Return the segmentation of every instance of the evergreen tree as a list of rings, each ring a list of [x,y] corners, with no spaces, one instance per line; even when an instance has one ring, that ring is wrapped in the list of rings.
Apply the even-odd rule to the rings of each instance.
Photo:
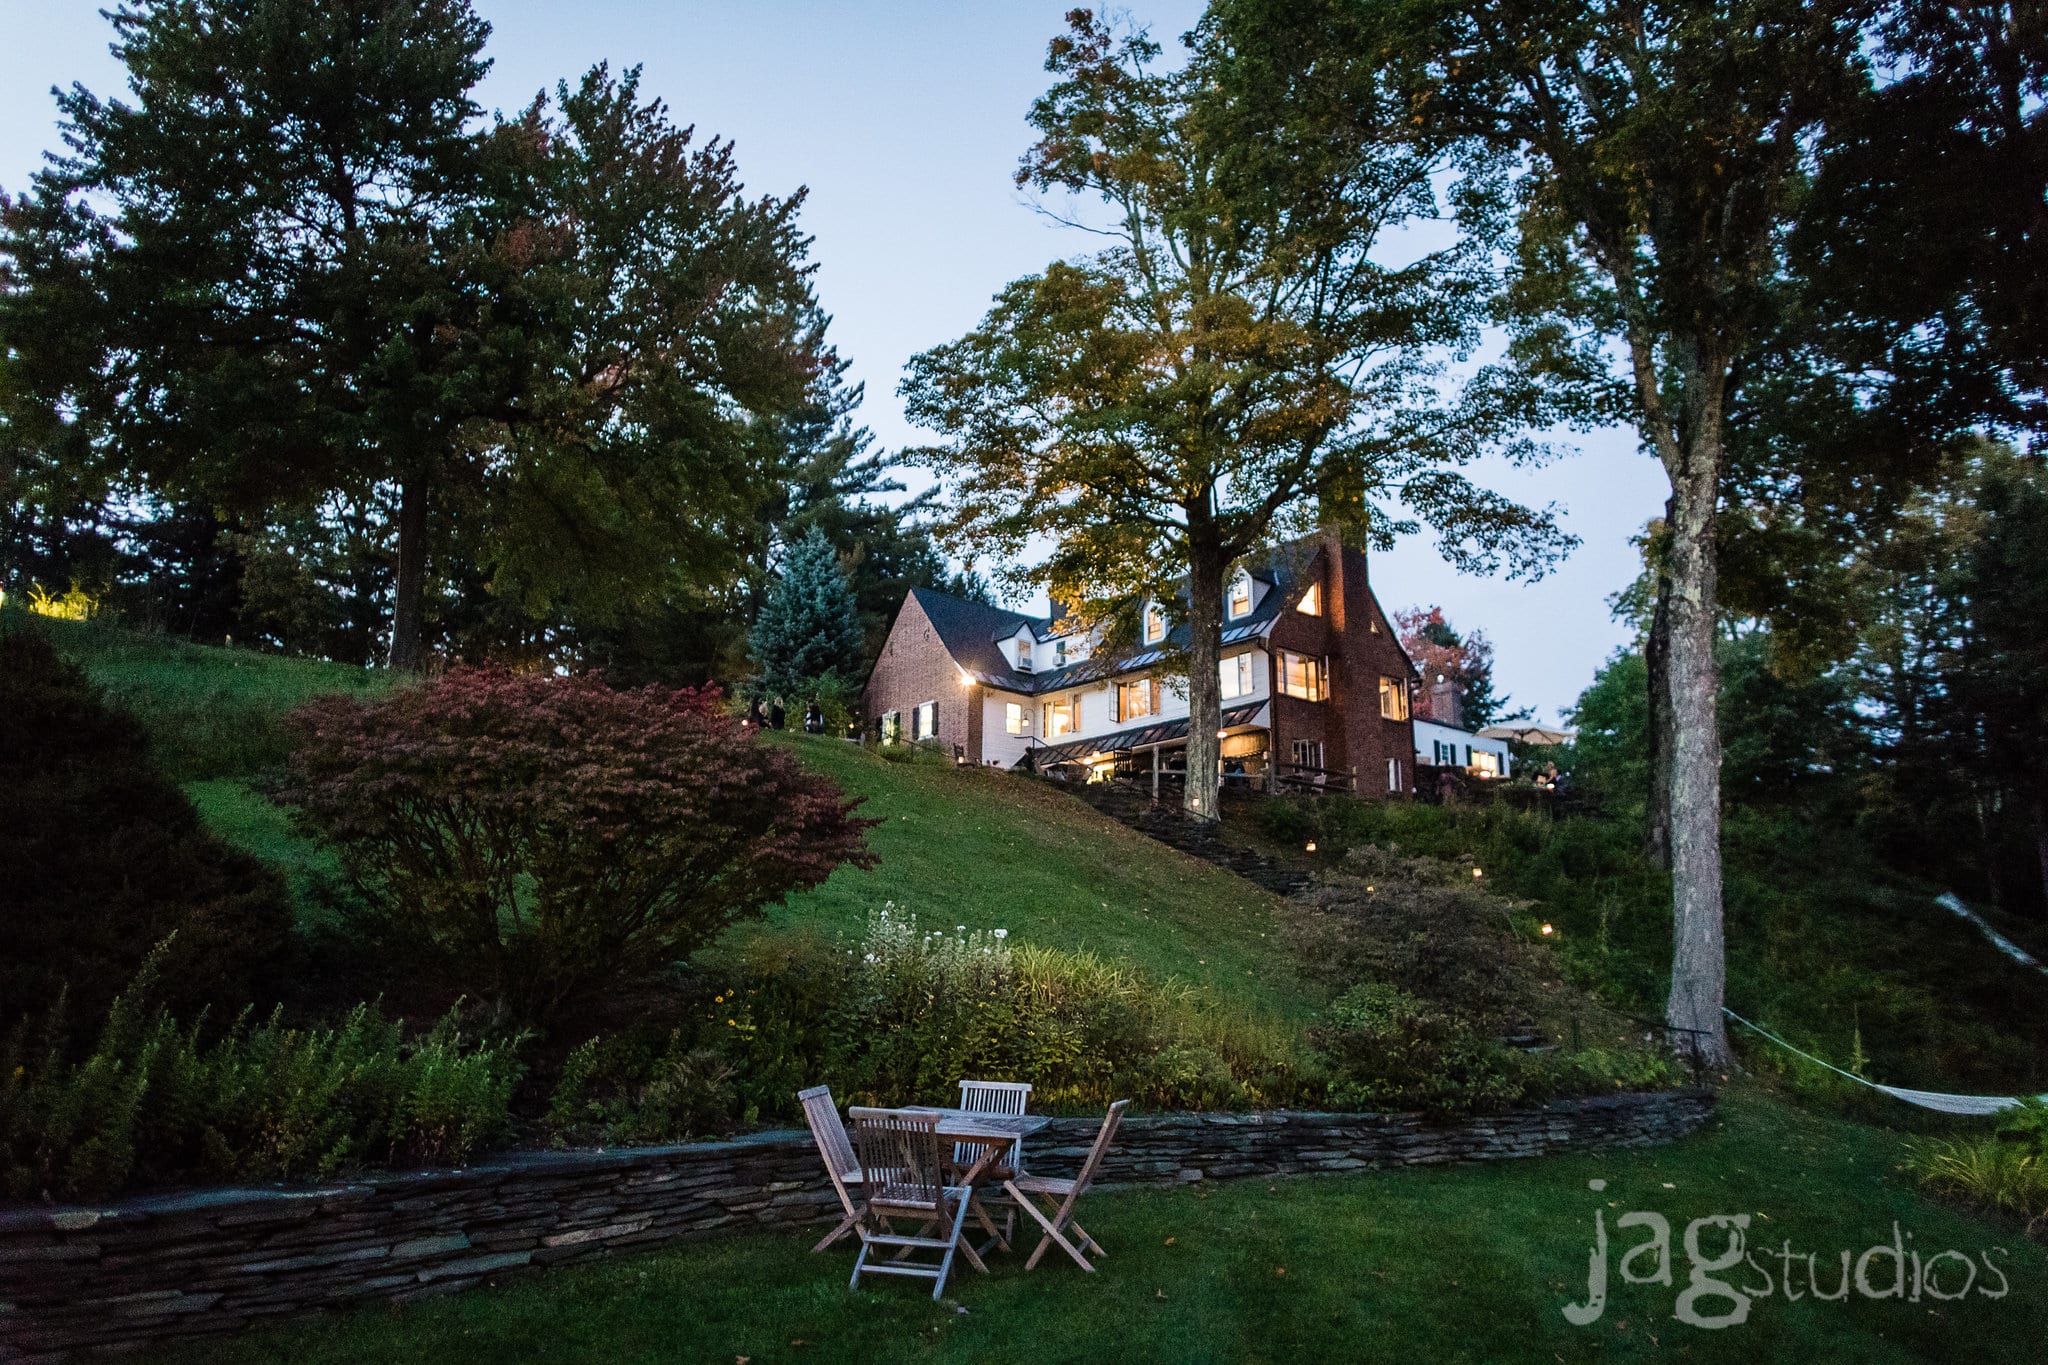
[[[815,527],[790,548],[780,576],[754,625],[750,641],[757,669],[757,685],[767,693],[796,699],[829,675],[836,679],[849,678],[862,661],[863,633],[856,601],[833,548],[821,530]]]

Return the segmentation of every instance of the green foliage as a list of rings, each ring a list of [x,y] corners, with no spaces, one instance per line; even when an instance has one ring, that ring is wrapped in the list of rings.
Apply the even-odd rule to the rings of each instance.
[[[0,920],[0,1025],[50,1009],[68,989],[74,1008],[96,1017],[156,942],[175,936],[165,969],[172,1003],[183,1006],[204,1002],[239,1004],[270,988],[265,975],[283,960],[291,918],[286,890],[276,874],[207,833],[189,801],[153,766],[142,726],[108,705],[78,667],[59,658],[40,628],[11,622],[0,627],[0,867],[6,868],[7,892]]]
[[[757,674],[754,686],[764,695],[778,695],[800,710],[819,689],[842,694],[862,661],[863,635],[856,603],[836,553],[822,531],[816,527],[788,548],[780,574],[755,622],[749,639]]]
[[[461,670],[366,706],[345,697],[313,702],[293,717],[300,740],[285,796],[334,844],[350,884],[362,899],[362,927],[389,947],[419,952],[489,999],[502,1016],[537,1021],[600,990],[636,982],[688,957],[731,925],[847,866],[870,866],[863,821],[831,782],[803,770],[785,751],[761,743],[701,694],[653,688],[616,692],[598,679]]]
[[[1829,827],[1823,838],[1803,811],[1732,812],[1726,828],[1729,1005],[1809,1051],[1845,1065],[1860,1038],[1873,1079],[1927,1089],[2025,1093],[2048,1088],[2048,989],[2035,973],[2004,969],[1977,936],[1931,903],[1938,888],[1896,879],[1852,830]],[[1655,1017],[1666,988],[1671,925],[1668,876],[1644,862],[1638,823],[1615,817],[1559,817],[1508,808],[1290,801],[1272,818],[1326,850],[1374,848],[1380,858],[1439,863],[1449,883],[1482,868],[1484,885],[1518,903],[1517,924],[1553,923],[1542,945],[1563,975],[1610,1005],[1638,1017]],[[1746,1064],[1832,1106],[1864,1102],[1767,1044],[1748,1049]],[[1429,936],[1446,931],[1431,920],[1416,927]]]
[[[2031,1230],[2048,1218],[2048,1155],[2038,1145],[1991,1138],[1925,1139],[1908,1144],[1903,1165],[1925,1190],[1965,1204],[2022,1218]]]
[[[520,1074],[513,1043],[494,1046],[465,1039],[452,1013],[430,1032],[410,1040],[371,1006],[359,1005],[332,1027],[288,1028],[280,1012],[253,1024],[246,1013],[219,1038],[208,1038],[202,1024],[182,1026],[150,1002],[168,957],[161,949],[110,1008],[91,1050],[70,1061],[56,1011],[39,1031],[23,1020],[0,1047],[0,1187],[13,1198],[72,1199],[103,1197],[128,1187],[209,1181],[323,1177],[367,1165],[456,1164],[505,1136],[510,1096]]]
[[[608,1134],[618,1140],[663,1140],[794,1112],[795,1091],[824,1080],[844,1103],[945,1103],[963,1076],[993,1076],[1031,1081],[1035,1110],[1096,1113],[1117,1097],[1166,1110],[1289,1104],[1316,1092],[1302,1074],[1289,1032],[1250,1020],[1205,993],[1094,956],[1011,944],[1006,931],[921,931],[914,916],[885,907],[876,912],[856,949],[800,937],[764,940],[714,974],[689,1023],[662,1036],[649,1031],[594,1040],[572,1055],[550,1105],[548,1125],[558,1136]]]
[[[1517,1076],[1516,1055],[1502,1045],[1477,1037],[1468,1025],[1400,988],[1377,981],[1354,986],[1332,1006],[1328,1020],[1313,1031],[1312,1040],[1328,1057],[1331,1102],[1339,1108],[1421,1112],[1434,1118],[1505,1108],[1522,1098],[1526,1089]]]

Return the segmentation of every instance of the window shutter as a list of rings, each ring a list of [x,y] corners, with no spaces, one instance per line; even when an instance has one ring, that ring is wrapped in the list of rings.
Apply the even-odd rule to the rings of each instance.
[[[1157,678],[1150,680],[1150,714],[1156,717],[1161,711],[1161,697],[1160,684]]]

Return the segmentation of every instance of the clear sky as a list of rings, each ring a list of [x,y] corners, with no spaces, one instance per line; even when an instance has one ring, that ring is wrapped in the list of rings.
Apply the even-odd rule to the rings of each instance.
[[[861,417],[887,450],[925,439],[905,422],[894,389],[908,357],[971,328],[1002,284],[1093,243],[1030,212],[1009,179],[1029,136],[1022,117],[1045,83],[1043,52],[1073,0],[476,0],[495,30],[487,50],[496,63],[479,96],[485,105],[509,109],[599,61],[645,67],[643,92],[666,99],[678,120],[731,139],[751,190],[782,194],[807,185],[806,225],[814,235],[820,297],[834,316],[832,338],[868,391]],[[1603,432],[1578,442],[1582,453],[1542,471],[1481,470],[1494,487],[1528,501],[1560,503],[1583,547],[1539,585],[1522,585],[1455,574],[1421,536],[1374,560],[1374,584],[1388,609],[1436,603],[1459,628],[1483,628],[1496,645],[1497,686],[1547,720],[1569,705],[1624,634],[1609,618],[1604,598],[1633,578],[1637,563],[1628,538],[1663,507],[1663,473],[1626,432]],[[99,0],[0,0],[0,188],[19,189],[56,138],[50,87],[78,81],[103,94],[121,86]],[[1197,0],[1134,0],[1132,13],[1167,41],[1191,25],[1202,10]]]

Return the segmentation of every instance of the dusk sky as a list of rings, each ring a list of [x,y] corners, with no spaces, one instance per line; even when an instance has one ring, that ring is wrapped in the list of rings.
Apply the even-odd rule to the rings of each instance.
[[[487,106],[509,109],[599,61],[645,66],[643,92],[667,100],[677,120],[733,140],[750,190],[780,194],[808,185],[804,222],[814,235],[820,297],[834,317],[832,338],[868,391],[860,417],[886,450],[928,440],[904,421],[895,386],[908,357],[972,328],[1003,283],[1093,247],[1093,240],[1034,215],[1009,178],[1029,138],[1023,113],[1045,84],[1044,49],[1073,0],[696,0],[477,0],[495,30],[487,50],[495,65],[479,96]],[[1636,573],[1631,536],[1663,506],[1665,478],[1627,431],[1576,440],[1581,453],[1541,471],[1479,470],[1481,480],[1525,501],[1559,503],[1583,546],[1538,585],[1460,576],[1441,561],[1425,535],[1374,558],[1373,581],[1386,608],[1438,603],[1458,628],[1482,628],[1495,643],[1497,687],[1547,721],[1570,704],[1625,632],[1610,620],[1605,599]],[[78,81],[104,95],[122,86],[99,0],[0,0],[0,189],[19,190],[57,136],[50,87]],[[1133,13],[1169,43],[1201,13],[1192,0],[1132,5]]]

